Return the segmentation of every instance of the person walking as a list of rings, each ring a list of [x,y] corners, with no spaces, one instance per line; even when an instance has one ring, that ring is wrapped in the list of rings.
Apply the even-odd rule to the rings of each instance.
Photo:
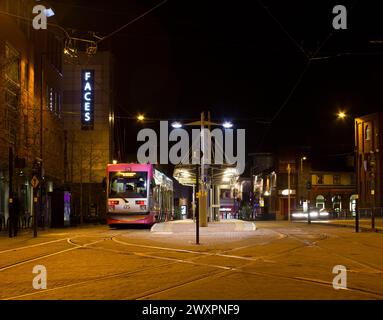
[[[13,221],[12,225],[13,229],[13,235],[16,236],[17,236],[19,224],[20,206],[20,202],[18,198],[16,197],[14,197],[13,202]]]

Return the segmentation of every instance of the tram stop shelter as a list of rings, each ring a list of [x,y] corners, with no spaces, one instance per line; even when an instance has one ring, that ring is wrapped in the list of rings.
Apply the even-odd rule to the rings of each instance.
[[[195,218],[196,198],[198,197],[200,221],[200,226],[207,226],[207,221],[220,221],[220,210],[232,210],[236,196],[234,187],[239,177],[238,169],[234,165],[222,164],[212,164],[204,166],[204,173],[201,177],[201,166],[198,164],[181,164],[176,166],[173,173],[173,177],[182,185],[193,187],[192,205],[193,219]],[[230,207],[221,208],[221,190],[230,190]],[[198,170],[199,183],[198,194],[196,192],[197,180],[196,182],[197,171]]]

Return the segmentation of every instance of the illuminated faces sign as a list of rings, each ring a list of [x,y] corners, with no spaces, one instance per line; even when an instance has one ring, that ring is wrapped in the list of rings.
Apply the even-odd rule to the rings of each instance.
[[[82,96],[81,107],[81,119],[82,129],[88,130],[93,129],[94,121],[94,70],[82,70],[82,88],[81,92]]]

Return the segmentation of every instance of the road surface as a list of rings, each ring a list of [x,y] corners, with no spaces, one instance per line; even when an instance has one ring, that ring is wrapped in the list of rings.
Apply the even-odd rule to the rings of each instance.
[[[151,299],[225,299],[229,300],[244,299],[383,299],[383,234],[370,232],[355,233],[352,229],[324,225],[278,222],[258,222],[256,231],[218,232],[201,232],[201,245],[195,245],[193,233],[173,232],[151,232],[147,229],[110,229],[106,226],[99,226],[43,231],[38,238],[32,238],[30,231],[10,240],[3,232],[0,236],[0,299]],[[333,268],[336,264],[347,267],[347,289],[333,289]],[[35,265],[43,265],[47,271],[47,289],[35,289],[32,284],[34,278],[33,269]]]

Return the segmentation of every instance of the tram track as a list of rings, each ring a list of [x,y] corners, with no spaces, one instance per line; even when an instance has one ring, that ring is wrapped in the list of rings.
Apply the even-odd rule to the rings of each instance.
[[[135,255],[145,258],[167,261],[155,267],[164,267],[181,263],[212,268],[216,270],[205,273],[197,277],[169,285],[163,286],[157,290],[148,290],[142,293],[127,297],[127,299],[145,299],[186,286],[191,285],[199,281],[205,281],[215,277],[222,277],[233,272],[238,273],[286,280],[323,286],[332,288],[332,283],[323,280],[303,277],[248,270],[242,270],[247,266],[257,261],[264,261],[268,259],[277,257],[308,246],[315,246],[323,250],[334,251],[320,246],[317,242],[327,239],[327,234],[315,241],[300,238],[291,234],[275,231],[281,235],[272,241],[276,241],[291,238],[301,243],[298,247],[291,248],[275,254],[256,257],[247,257],[225,254],[231,251],[235,251],[236,248],[229,250],[221,250],[217,252],[208,252],[156,246],[151,246],[126,242],[116,239],[120,234],[108,236],[98,240],[83,244],[78,244],[73,241],[76,237],[54,240],[58,242],[66,240],[73,247],[48,254],[36,257],[20,262],[6,266],[0,267],[0,272],[11,268],[55,255],[82,248],[112,252],[119,254]],[[141,269],[96,277],[91,279],[77,282],[40,291],[4,298],[6,300],[16,299],[43,294],[46,292],[90,284],[96,281],[102,281],[114,278],[123,277],[150,270],[153,266]],[[148,249],[152,249],[156,251],[190,254],[191,258],[182,259],[163,256],[159,256],[155,254],[142,252],[120,250],[105,248],[99,248],[97,244],[106,240],[134,248]],[[198,262],[194,260],[206,258],[207,257],[218,257],[236,260],[243,260],[245,263],[239,267],[234,267],[226,265]],[[383,299],[383,293],[356,287],[350,287],[344,290],[346,290],[365,295],[379,299]],[[360,261],[332,252],[332,254],[338,255],[353,262],[375,270],[382,274],[383,271]],[[237,248],[242,249],[258,246],[257,244]]]
[[[197,265],[213,267],[223,269],[222,271],[195,279],[176,284],[172,286],[167,286],[157,291],[135,297],[135,299],[145,299],[168,291],[177,289],[181,287],[186,286],[198,281],[206,280],[213,277],[222,276],[227,273],[234,272],[245,274],[260,276],[264,276],[268,277],[294,281],[304,283],[308,283],[316,285],[323,286],[333,289],[333,285],[332,282],[328,282],[320,279],[315,279],[303,277],[290,276],[270,273],[264,272],[250,271],[246,271],[241,269],[251,264],[253,262],[249,262],[241,266],[241,268],[220,266],[219,265],[196,263],[186,259],[176,259],[153,256],[154,255],[142,255],[144,256],[157,259],[177,260],[174,262],[183,263],[192,263]],[[383,293],[381,293],[354,287],[350,287],[345,290],[372,296],[379,299],[383,299]]]
[[[373,270],[374,273],[383,274],[383,269],[378,267],[378,266],[364,262],[362,262],[353,258],[351,258],[347,256],[334,251],[334,250],[321,246],[320,246],[318,242],[322,240],[328,239],[328,235],[318,241],[312,241],[310,246],[314,246],[331,254],[340,257],[349,261],[353,263],[364,267],[368,269]],[[288,237],[293,238],[300,242],[307,243],[307,240],[303,240],[296,236],[289,234],[284,233],[279,231],[274,231],[276,232],[284,234]]]
[[[67,243],[73,246],[73,247],[56,251],[55,251],[45,254],[40,255],[33,257],[20,261],[6,265],[1,266],[0,268],[0,272],[16,267],[33,262],[43,259],[47,258],[60,254],[72,251],[78,249],[85,248],[91,245],[95,244],[99,242],[105,241],[105,238],[95,241],[81,245],[75,243],[71,240],[75,238],[66,238]]]
[[[324,281],[320,279],[315,279],[303,277],[281,275],[277,275],[272,273],[249,271],[242,270],[242,268],[258,260],[265,260],[265,258],[270,258],[276,255],[263,256],[253,259],[249,259],[245,257],[241,257],[214,253],[204,253],[187,250],[170,248],[156,247],[156,249],[175,251],[179,251],[188,253],[197,254],[197,257],[190,259],[176,259],[165,257],[160,257],[153,255],[132,253],[142,256],[155,259],[160,259],[174,261],[177,263],[189,263],[201,266],[205,266],[222,269],[222,271],[217,273],[189,281],[166,288],[147,295],[142,295],[136,299],[143,299],[154,295],[181,287],[199,281],[208,279],[210,277],[215,277],[223,273],[232,272],[236,272],[260,276],[265,276],[273,278],[276,278],[314,284],[333,288],[332,282]],[[211,264],[199,263],[190,261],[202,256],[215,256],[229,258],[243,258],[243,260],[252,260],[239,268]],[[376,292],[360,288],[350,287],[345,290],[371,295],[379,299],[383,299],[383,293]],[[287,250],[282,253],[278,253],[278,256],[282,254],[290,252],[297,249],[306,247],[307,243],[303,241],[304,245]],[[125,243],[130,246],[136,246],[133,244]],[[301,241],[298,237],[293,237]],[[143,245],[135,245],[141,247]],[[147,248],[151,246],[143,246]],[[117,242],[122,244],[122,241]],[[325,237],[321,239],[328,238]]]

